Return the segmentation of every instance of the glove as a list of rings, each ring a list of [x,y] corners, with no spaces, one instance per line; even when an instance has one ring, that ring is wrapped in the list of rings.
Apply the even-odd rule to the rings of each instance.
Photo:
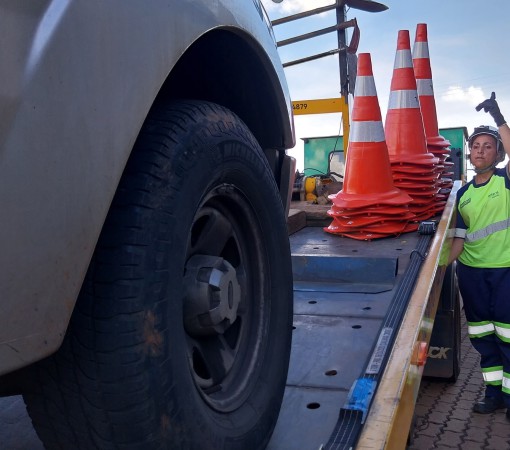
[[[506,121],[501,113],[498,105],[495,99],[495,92],[492,92],[490,99],[487,99],[481,103],[476,107],[476,111],[480,111],[483,108],[485,112],[488,112],[493,118],[495,122],[498,127],[506,123]]]

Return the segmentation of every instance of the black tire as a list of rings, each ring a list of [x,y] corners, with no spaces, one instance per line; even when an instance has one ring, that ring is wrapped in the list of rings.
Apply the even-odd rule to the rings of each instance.
[[[245,125],[233,113],[215,104],[195,101],[182,101],[154,109],[145,124],[128,163],[106,221],[63,344],[58,353],[36,366],[34,387],[24,397],[38,435],[48,449],[264,449],[276,422],[284,391],[291,344],[292,318],[292,275],[286,221],[275,181],[260,147]]]

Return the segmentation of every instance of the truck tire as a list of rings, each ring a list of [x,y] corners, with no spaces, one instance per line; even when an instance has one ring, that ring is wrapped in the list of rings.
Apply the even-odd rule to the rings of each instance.
[[[229,110],[214,104],[196,101],[181,101],[153,108],[136,143],[109,212],[61,349],[34,368],[32,388],[23,395],[36,431],[47,449],[264,449],[277,420],[285,386],[291,343],[292,321],[292,274],[286,221],[274,177],[259,145],[243,122]]]

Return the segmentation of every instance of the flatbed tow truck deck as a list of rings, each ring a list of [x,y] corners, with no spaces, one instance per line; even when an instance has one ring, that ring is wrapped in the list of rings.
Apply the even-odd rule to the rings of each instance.
[[[308,226],[290,235],[294,277],[294,330],[289,372],[282,410],[268,449],[272,450],[348,448],[384,448],[390,442],[406,442],[416,399],[439,296],[436,278],[442,283],[443,269],[438,270],[440,254],[450,225],[455,195],[451,195],[434,235],[413,232],[374,241],[359,241],[327,233],[320,227]],[[382,376],[386,366],[401,376],[396,385],[381,392],[381,382],[395,384]],[[375,394],[394,404],[389,411],[382,411]],[[375,435],[358,437],[362,431],[365,435],[367,420],[375,429]],[[404,348],[399,342],[406,329],[408,334]],[[371,421],[370,414],[377,410],[378,418]],[[362,443],[365,438],[369,439],[370,447]],[[394,430],[402,425],[408,429]]]

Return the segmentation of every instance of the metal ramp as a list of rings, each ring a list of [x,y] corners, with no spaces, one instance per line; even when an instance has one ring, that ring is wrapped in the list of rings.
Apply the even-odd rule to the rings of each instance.
[[[316,449],[327,443],[335,427],[341,410],[349,399],[349,393],[364,371],[368,363],[378,351],[377,345],[382,326],[417,247],[420,237],[419,233],[408,233],[399,237],[377,240],[377,244],[340,237],[325,233],[320,227],[307,227],[290,236],[294,274],[294,332],[287,386],[279,419],[271,440],[267,448],[271,450]]]

